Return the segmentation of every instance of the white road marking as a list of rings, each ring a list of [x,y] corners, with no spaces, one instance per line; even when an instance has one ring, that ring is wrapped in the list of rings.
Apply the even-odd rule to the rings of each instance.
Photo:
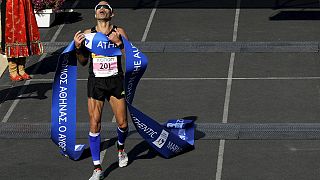
[[[157,0],[155,4],[155,6],[152,11],[149,18],[148,22],[143,35],[141,42],[145,42],[149,31],[153,20],[154,16],[156,12],[157,7],[159,3],[159,0]]]
[[[230,59],[227,84],[225,98],[224,109],[223,114],[222,123],[227,123],[228,117],[229,106],[231,91],[233,76],[234,62],[235,58],[235,54],[236,53],[232,52],[230,58]],[[217,162],[216,177],[215,179],[217,180],[221,180],[222,173],[223,167],[223,161],[225,145],[225,141],[226,140],[222,139],[219,144],[218,158]],[[237,6],[235,16],[234,26],[233,35],[233,42],[236,42],[237,38],[238,28],[240,12],[240,6],[241,0],[237,0]]]

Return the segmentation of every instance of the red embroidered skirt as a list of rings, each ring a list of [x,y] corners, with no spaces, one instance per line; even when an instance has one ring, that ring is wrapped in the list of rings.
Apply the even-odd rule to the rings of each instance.
[[[40,41],[40,35],[39,31],[33,10],[31,0],[6,0],[5,35],[5,51],[6,55],[10,58],[22,57],[26,57],[32,55],[38,55],[43,53],[43,47]]]

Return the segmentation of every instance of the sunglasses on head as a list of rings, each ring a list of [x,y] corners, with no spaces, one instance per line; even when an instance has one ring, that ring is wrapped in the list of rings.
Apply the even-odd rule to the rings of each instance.
[[[95,10],[96,11],[99,9],[105,8],[103,9],[110,9],[108,10],[112,11],[112,9],[110,5],[109,4],[103,5],[98,5],[100,4],[96,5]]]

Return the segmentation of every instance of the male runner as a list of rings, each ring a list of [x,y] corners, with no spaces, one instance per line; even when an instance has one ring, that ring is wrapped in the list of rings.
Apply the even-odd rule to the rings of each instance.
[[[106,57],[97,54],[91,53],[84,47],[85,34],[100,32],[106,35],[109,39],[116,47],[121,49],[122,54],[124,55],[124,47],[121,36],[128,38],[123,28],[117,27],[110,22],[114,15],[113,10],[107,1],[100,1],[95,8],[95,17],[97,21],[96,26],[83,32],[79,31],[75,34],[74,39],[76,50],[76,55],[80,64],[85,65],[89,62],[89,74],[87,87],[88,95],[88,109],[90,120],[89,142],[94,166],[94,170],[92,176],[89,180],[97,180],[103,178],[103,174],[100,159],[100,143],[101,117],[105,99],[110,103],[110,104],[118,125],[117,131],[118,135],[117,148],[118,146],[119,167],[123,167],[127,165],[128,161],[128,157],[124,150],[124,143],[128,133],[128,126],[126,108],[126,103],[124,97],[124,92],[123,83],[124,77],[121,62],[121,56]]]

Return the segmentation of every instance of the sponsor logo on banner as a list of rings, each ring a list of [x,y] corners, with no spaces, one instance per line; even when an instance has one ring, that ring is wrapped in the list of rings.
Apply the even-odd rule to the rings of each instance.
[[[75,151],[80,151],[86,146],[81,144],[79,145],[75,145]]]
[[[166,142],[169,135],[169,132],[168,132],[164,130],[163,129],[159,137],[153,142],[152,143],[159,148],[162,148],[165,143]]]

